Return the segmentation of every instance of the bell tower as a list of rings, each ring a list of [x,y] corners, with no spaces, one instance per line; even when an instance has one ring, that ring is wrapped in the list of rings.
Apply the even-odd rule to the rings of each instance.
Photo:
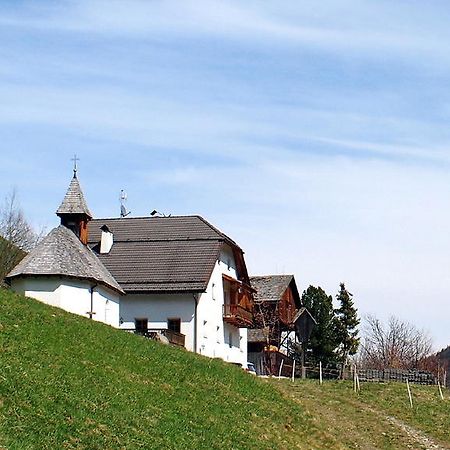
[[[74,161],[73,177],[69,185],[68,189],[64,198],[56,213],[61,219],[61,224],[73,231],[83,244],[87,245],[88,237],[88,229],[87,224],[92,219],[92,215],[87,205],[77,177],[77,161],[78,159],[75,154]]]

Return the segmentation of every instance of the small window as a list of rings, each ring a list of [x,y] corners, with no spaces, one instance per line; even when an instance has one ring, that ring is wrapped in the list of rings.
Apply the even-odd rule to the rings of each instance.
[[[180,333],[181,329],[181,319],[179,318],[168,318],[167,322],[167,326],[168,330]]]
[[[135,318],[135,330],[137,333],[141,333],[149,331],[148,330],[148,318]]]
[[[232,348],[233,344],[232,334],[233,333],[229,332],[229,348]]]

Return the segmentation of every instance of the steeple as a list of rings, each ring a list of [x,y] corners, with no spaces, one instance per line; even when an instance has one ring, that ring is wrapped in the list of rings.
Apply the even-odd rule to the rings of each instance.
[[[74,172],[73,177],[70,183],[66,194],[56,213],[61,219],[61,224],[73,231],[83,244],[87,245],[87,223],[92,219],[92,215],[87,205],[77,177],[77,172],[76,159],[75,157]]]

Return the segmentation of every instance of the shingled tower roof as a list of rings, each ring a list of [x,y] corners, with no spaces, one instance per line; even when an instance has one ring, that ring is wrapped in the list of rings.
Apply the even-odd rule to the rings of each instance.
[[[52,230],[7,276],[8,279],[15,277],[38,276],[63,276],[71,278],[84,279],[102,284],[118,292],[123,293],[122,289],[115,279],[90,249],[90,248],[82,244],[72,231],[62,225]]]
[[[86,215],[90,219],[93,217],[88,207],[86,202],[77,177],[75,169],[74,171],[74,175],[70,183],[66,194],[61,204],[55,213],[59,216],[69,214],[77,214]]]

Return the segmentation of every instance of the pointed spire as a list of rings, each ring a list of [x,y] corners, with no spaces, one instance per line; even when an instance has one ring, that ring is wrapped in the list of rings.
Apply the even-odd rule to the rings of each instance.
[[[55,213],[59,216],[70,214],[77,214],[86,215],[89,219],[93,218],[91,212],[90,212],[86,202],[77,177],[77,171],[78,170],[74,169],[74,174],[72,179],[70,183],[66,194],[61,204]]]
[[[87,205],[77,177],[76,157],[75,159],[74,173],[66,194],[56,213],[61,219],[61,224],[73,231],[83,244],[87,246],[88,236],[88,222],[92,219],[92,215]]]

